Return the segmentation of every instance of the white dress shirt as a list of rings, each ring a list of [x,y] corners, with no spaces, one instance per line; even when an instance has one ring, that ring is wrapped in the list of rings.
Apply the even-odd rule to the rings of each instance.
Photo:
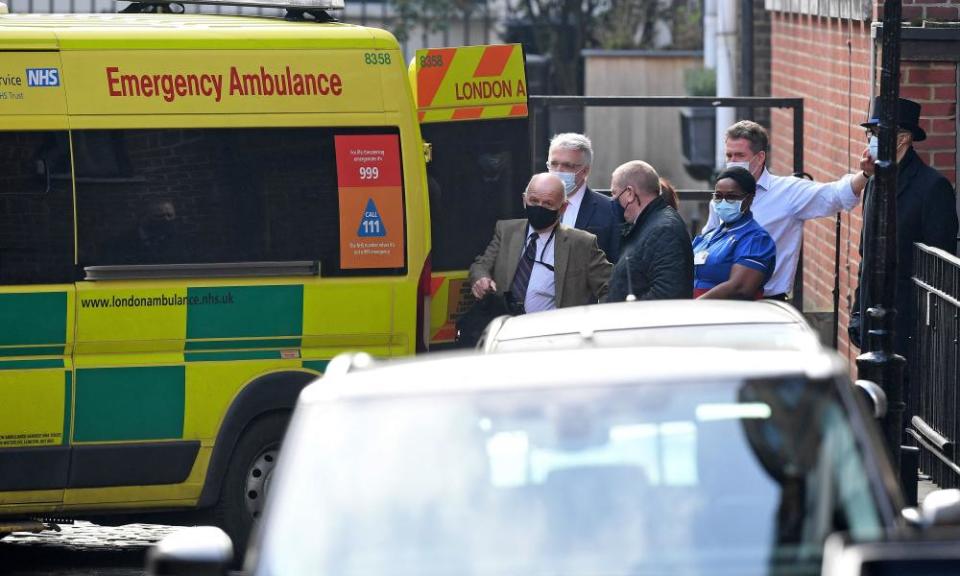
[[[573,194],[567,197],[568,205],[562,217],[561,222],[569,227],[574,228],[582,201],[585,196],[586,182],[583,183]]]
[[[854,175],[848,175],[831,183],[820,183],[796,177],[771,175],[765,167],[757,183],[756,195],[750,208],[756,221],[765,228],[776,244],[776,266],[773,274],[764,287],[764,296],[788,293],[792,290],[803,236],[803,221],[833,215],[842,210],[850,210],[858,204],[859,198],[853,192],[851,184]],[[703,230],[707,231],[717,226],[720,222],[710,201],[709,218]]]
[[[524,305],[526,313],[555,309],[556,305],[555,296],[555,272],[542,264],[554,265],[555,226],[553,229],[538,233],[538,238],[536,246],[536,256],[527,289]],[[526,235],[527,240],[534,231],[530,225],[528,225]],[[523,247],[526,248],[526,240]]]

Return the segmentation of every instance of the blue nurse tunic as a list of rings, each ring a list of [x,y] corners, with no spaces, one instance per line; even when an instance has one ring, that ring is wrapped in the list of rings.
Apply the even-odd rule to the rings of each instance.
[[[741,218],[729,225],[723,224],[698,236],[693,240],[694,264],[694,297],[698,297],[715,286],[728,280],[733,265],[738,264],[763,272],[763,283],[760,287],[758,298],[762,297],[763,285],[768,281],[774,270],[776,261],[776,246],[767,231],[754,220],[752,213],[748,211]]]

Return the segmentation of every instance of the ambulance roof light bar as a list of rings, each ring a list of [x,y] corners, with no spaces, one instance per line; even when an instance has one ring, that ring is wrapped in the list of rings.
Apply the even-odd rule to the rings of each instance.
[[[325,11],[345,9],[344,0],[146,0],[139,2],[133,2],[121,12],[173,12],[170,6],[188,4],[230,6],[260,8],[274,8],[287,10],[289,16],[300,18],[304,14],[311,14],[319,21],[329,21],[333,20],[329,15],[325,15]]]

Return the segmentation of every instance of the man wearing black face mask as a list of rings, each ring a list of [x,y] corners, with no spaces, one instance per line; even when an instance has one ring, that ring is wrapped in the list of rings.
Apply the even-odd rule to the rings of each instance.
[[[470,268],[470,280],[474,296],[480,298],[491,292],[510,293],[514,301],[522,304],[526,313],[597,302],[606,292],[612,266],[606,259],[593,234],[561,224],[560,219],[567,203],[562,180],[556,176],[548,173],[540,173],[532,178],[523,197],[527,219],[498,221],[493,238],[485,251]]]
[[[607,301],[614,302],[629,300],[688,299],[693,295],[694,268],[691,241],[683,221],[674,209],[667,204],[660,192],[660,177],[651,165],[635,159],[622,165],[613,172],[611,180],[612,197],[624,210],[625,226],[619,259],[613,271]]]

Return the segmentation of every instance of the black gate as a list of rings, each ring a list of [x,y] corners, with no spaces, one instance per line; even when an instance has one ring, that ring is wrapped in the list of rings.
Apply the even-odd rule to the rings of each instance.
[[[960,382],[960,259],[942,250],[919,244],[914,244],[913,304],[914,318],[913,337],[908,364],[909,375],[907,401],[907,414],[912,416],[907,424],[907,434],[915,439],[920,446],[920,469],[930,475],[932,481],[942,488],[960,487],[960,469],[955,452],[955,443],[960,434],[960,420],[958,416],[958,386]]]

